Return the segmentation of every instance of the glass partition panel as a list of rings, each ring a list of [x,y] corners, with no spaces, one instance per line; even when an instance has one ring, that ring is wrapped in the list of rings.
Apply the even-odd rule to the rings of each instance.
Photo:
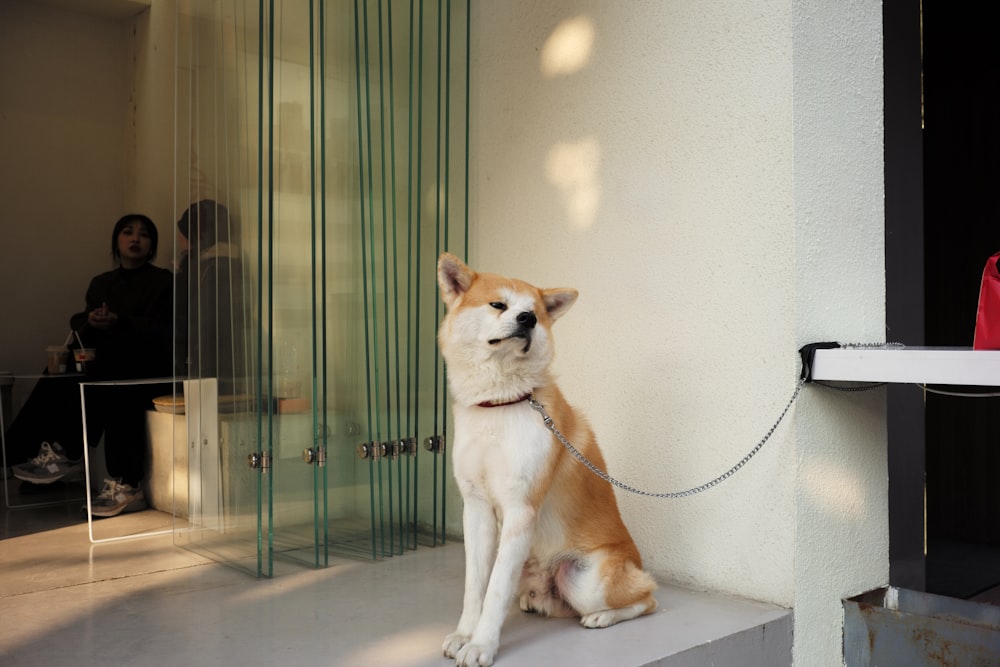
[[[447,498],[455,495],[446,464],[447,401],[443,370],[436,347],[436,330],[441,314],[436,284],[436,258],[446,248],[465,257],[468,220],[468,82],[469,3],[361,1],[354,2],[354,67],[357,107],[358,185],[366,338],[365,377],[368,413],[364,422],[377,510],[374,540],[376,555],[401,554],[421,543],[438,544],[445,542]]]
[[[441,311],[434,264],[444,248],[466,256],[468,196],[468,3],[289,0],[206,0],[178,4],[177,71],[177,204],[179,228],[191,247],[177,262],[178,375],[187,379],[192,529],[176,539],[226,562],[244,563],[259,576],[272,576],[276,561],[324,566],[332,553],[379,559],[445,540],[447,499],[456,497],[446,467],[447,404],[444,374],[434,338]]]
[[[316,244],[318,190],[316,186],[316,136],[313,130],[318,86],[316,44],[317,4],[308,2],[277,2],[267,4],[266,67],[269,74],[264,90],[263,116],[269,116],[262,133],[262,164],[266,170],[262,198],[266,203],[267,236],[265,258],[270,279],[262,319],[269,365],[273,414],[268,418],[268,432],[273,454],[273,532],[275,556],[316,566],[326,563],[325,547],[318,531],[325,523],[325,505],[320,494],[324,469],[316,442],[324,406],[317,401],[316,367],[317,333],[322,255]]]
[[[176,154],[175,205],[177,225],[175,304],[177,376],[183,380],[187,427],[188,493],[190,530],[176,533],[176,541],[260,575],[270,575],[271,483],[267,453],[268,434],[264,431],[261,416],[269,413],[261,322],[262,282],[270,277],[261,271],[262,208],[257,183],[261,171],[256,138],[260,113],[253,90],[263,71],[258,57],[259,16],[240,3],[178,3],[176,45]]]

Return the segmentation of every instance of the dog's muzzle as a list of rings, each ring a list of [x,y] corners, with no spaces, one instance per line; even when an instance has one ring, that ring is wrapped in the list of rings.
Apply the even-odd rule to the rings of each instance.
[[[495,345],[505,340],[517,338],[525,340],[526,342],[522,352],[527,353],[531,347],[533,330],[537,323],[537,316],[531,311],[523,311],[516,316],[515,320],[517,324],[517,328],[510,334],[503,338],[495,338],[488,341],[490,345]]]

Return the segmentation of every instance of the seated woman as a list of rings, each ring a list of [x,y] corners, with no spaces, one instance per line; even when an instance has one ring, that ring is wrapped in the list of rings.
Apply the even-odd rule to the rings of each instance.
[[[224,205],[211,199],[204,199],[191,205],[178,221],[178,245],[182,252],[177,274],[176,345],[178,356],[177,375],[193,378],[217,378],[219,394],[239,394],[245,391],[245,380],[249,366],[243,333],[250,329],[249,315],[243,296],[243,264],[239,247],[240,234],[237,222]]]
[[[153,221],[142,214],[129,214],[118,220],[112,232],[111,249],[116,268],[92,278],[86,293],[86,309],[72,316],[69,324],[85,347],[96,349],[96,360],[87,363],[84,377],[58,377],[39,381],[7,432],[8,460],[27,456],[42,442],[36,457],[12,468],[14,476],[29,484],[42,485],[77,476],[82,472],[83,437],[79,382],[169,377],[172,372],[172,272],[149,263],[155,257],[159,236]],[[114,516],[122,512],[143,509],[146,503],[141,486],[145,464],[145,411],[163,387],[137,384],[88,386],[86,390],[88,441],[94,446],[104,434],[106,468],[113,478],[105,481],[105,488],[92,504],[95,516]]]

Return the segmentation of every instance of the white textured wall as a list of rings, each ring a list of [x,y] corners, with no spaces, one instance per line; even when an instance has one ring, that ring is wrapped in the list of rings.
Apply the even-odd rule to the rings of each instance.
[[[618,3],[522,0],[473,6],[473,215],[470,260],[476,267],[515,275],[543,285],[578,287],[582,298],[557,326],[557,371],[569,400],[587,412],[603,445],[612,473],[645,489],[674,491],[706,482],[739,460],[768,430],[792,394],[798,371],[797,347],[812,340],[881,338],[884,319],[881,98],[881,8],[876,3],[853,3],[849,11],[787,1],[713,3],[685,0]],[[888,580],[883,397],[833,397],[809,387],[788,420],[747,468],[716,489],[686,500],[653,500],[618,494],[624,513],[650,568],[667,580],[794,606],[797,665],[840,664],[840,599]]]
[[[801,341],[831,340],[850,341],[884,340],[885,312],[881,4],[857,0],[846,4],[795,2],[793,15],[796,259],[796,334]],[[806,392],[796,418],[796,529],[795,570],[796,664],[841,664],[828,655],[842,643],[841,599],[888,583],[888,533],[885,393],[856,396],[818,390]],[[819,654],[826,658],[822,663],[811,659]]]

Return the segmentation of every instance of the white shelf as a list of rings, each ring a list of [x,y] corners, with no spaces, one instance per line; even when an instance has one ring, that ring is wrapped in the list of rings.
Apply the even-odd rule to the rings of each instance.
[[[849,381],[994,386],[1000,386],[1000,350],[976,350],[958,347],[906,347],[902,348],[841,348],[816,350],[812,366],[812,379],[828,381]]]

